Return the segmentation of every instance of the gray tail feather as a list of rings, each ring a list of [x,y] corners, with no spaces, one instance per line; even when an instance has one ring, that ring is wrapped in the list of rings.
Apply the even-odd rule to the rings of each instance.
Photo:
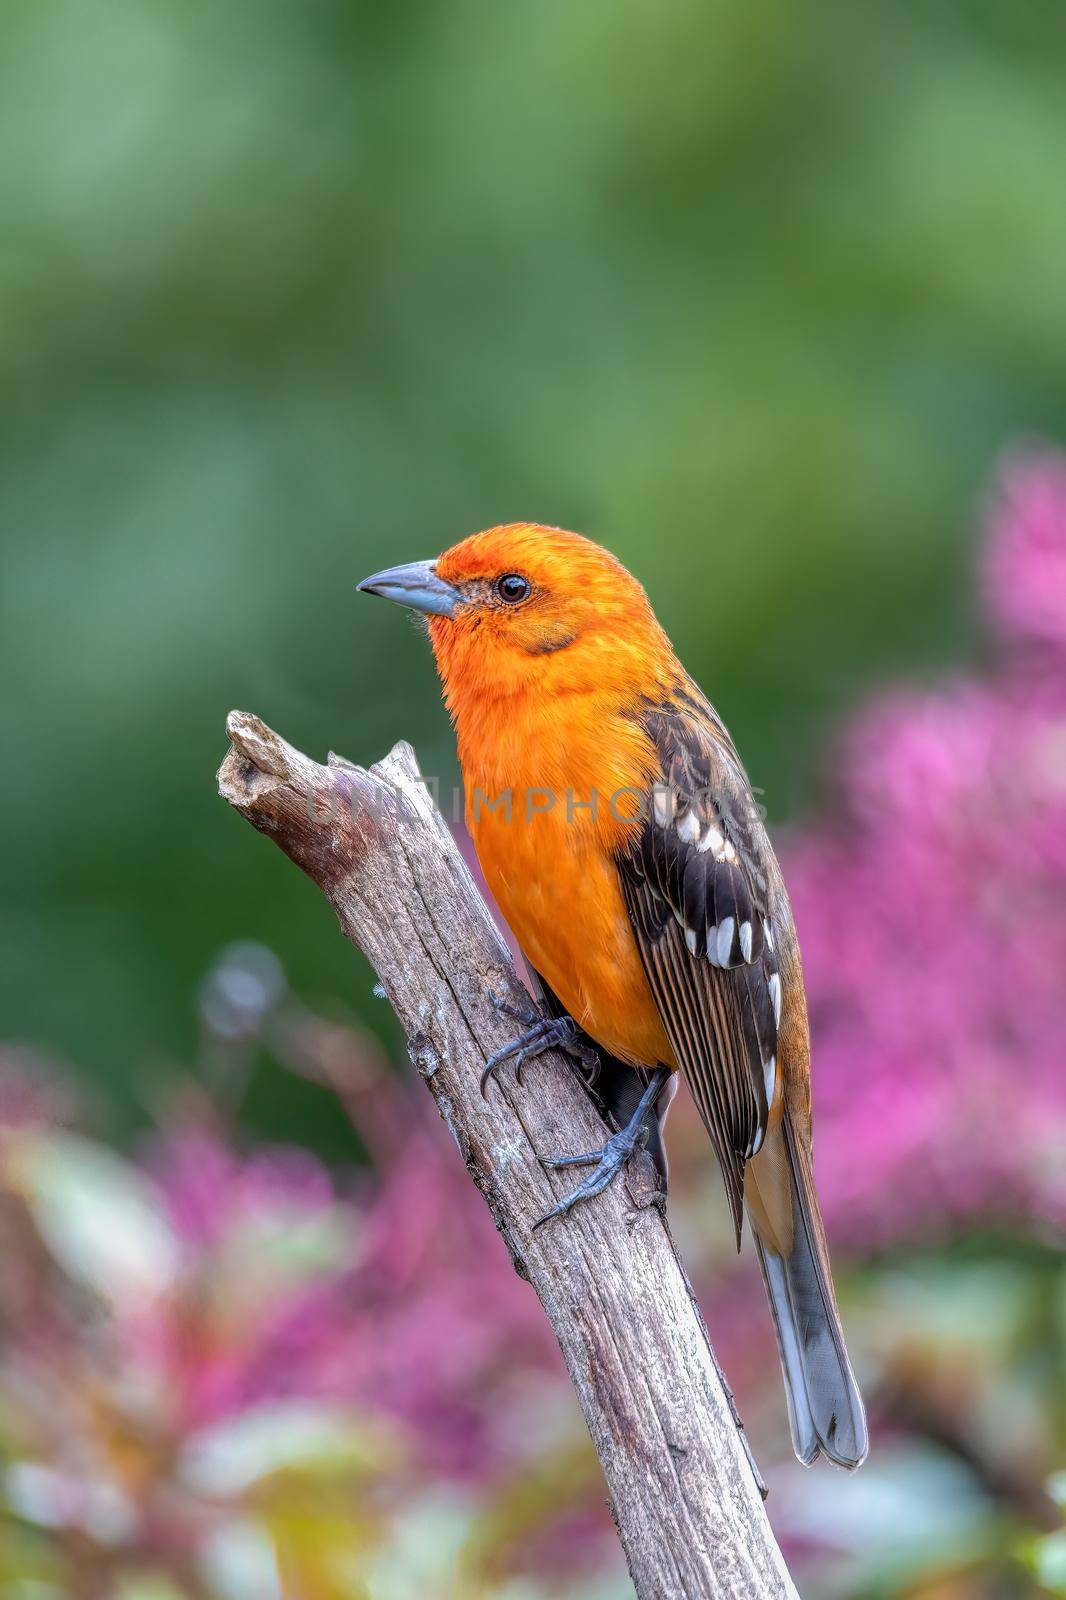
[[[795,1242],[790,1256],[778,1255],[756,1235],[756,1243],[777,1335],[795,1454],[807,1466],[821,1453],[840,1467],[856,1469],[867,1456],[868,1440],[864,1407],[848,1358],[832,1286],[820,1248],[816,1228],[791,1161]]]

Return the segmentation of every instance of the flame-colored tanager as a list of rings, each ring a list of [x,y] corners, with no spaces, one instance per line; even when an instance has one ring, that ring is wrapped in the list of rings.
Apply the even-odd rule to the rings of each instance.
[[[457,736],[470,830],[484,876],[542,989],[548,1013],[489,1064],[560,1042],[586,1057],[592,1040],[602,1060],[601,1093],[619,1129],[601,1153],[549,1163],[592,1165],[593,1172],[550,1216],[603,1189],[639,1143],[649,1140],[666,1178],[659,1127],[679,1071],[696,1101],[720,1164],[739,1248],[742,1217],[748,1215],[775,1320],[796,1454],[807,1464],[822,1453],[845,1468],[859,1465],[868,1449],[864,1410],[846,1352],[812,1174],[809,1031],[799,949],[787,891],[740,758],[717,713],[680,664],[640,585],[611,554],[578,534],[514,523],[472,535],[432,561],[391,568],[359,586],[427,614],[429,634]]]

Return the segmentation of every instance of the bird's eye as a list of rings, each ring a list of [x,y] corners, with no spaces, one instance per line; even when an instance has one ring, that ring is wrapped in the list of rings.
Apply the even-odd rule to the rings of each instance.
[[[517,603],[527,598],[531,592],[531,586],[528,580],[520,574],[510,573],[501,576],[496,583],[496,592],[503,601],[510,604]]]

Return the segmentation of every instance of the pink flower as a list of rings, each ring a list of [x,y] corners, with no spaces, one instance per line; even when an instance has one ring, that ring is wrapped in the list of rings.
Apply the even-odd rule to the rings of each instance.
[[[402,1423],[426,1468],[481,1478],[514,1456],[514,1444],[491,1400],[518,1376],[526,1381],[558,1371],[558,1353],[532,1293],[511,1271],[483,1204],[411,1086],[390,1075],[378,1091],[403,1101],[408,1137],[379,1176],[340,1193],[324,1168],[303,1150],[274,1149],[241,1156],[210,1131],[183,1132],[163,1141],[153,1160],[161,1202],[185,1248],[185,1271],[166,1311],[143,1320],[133,1306],[124,1332],[137,1359],[161,1372],[185,1427],[195,1427],[288,1395],[343,1403]]]
[[[985,678],[958,679],[931,693],[895,691],[871,705],[842,741],[840,814],[795,836],[784,862],[803,946],[813,1029],[818,1171],[832,1231],[860,1245],[969,1220],[1025,1217],[1066,1225],[1066,1181],[1055,1153],[1066,1145],[1066,1082],[1060,1049],[1066,1018],[1066,710],[1065,655],[1052,675],[1019,671],[1012,655]],[[1011,463],[985,569],[987,602],[1010,645],[1066,646],[1066,462],[1050,454]]]
[[[1006,642],[1015,647],[1042,646],[1061,660],[1066,654],[1066,458],[1055,450],[1047,448],[1022,451],[1008,458],[1002,470],[999,493],[990,518],[990,534],[982,570],[986,612]]]

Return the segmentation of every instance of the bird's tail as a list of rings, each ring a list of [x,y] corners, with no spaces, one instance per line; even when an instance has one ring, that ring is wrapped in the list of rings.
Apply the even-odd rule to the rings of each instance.
[[[864,1407],[848,1358],[834,1292],[825,1238],[813,1185],[809,1155],[799,1148],[786,1118],[767,1137],[762,1150],[748,1165],[745,1198],[777,1335],[795,1454],[807,1466],[821,1453],[837,1465],[854,1470],[866,1458],[868,1441]]]

